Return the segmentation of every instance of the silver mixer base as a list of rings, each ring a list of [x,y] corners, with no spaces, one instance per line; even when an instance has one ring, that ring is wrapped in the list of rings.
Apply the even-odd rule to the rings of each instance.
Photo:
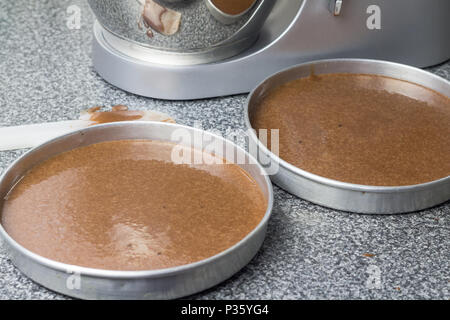
[[[448,35],[450,24],[447,14],[450,10],[450,0],[436,0],[432,2],[421,0],[396,0],[394,6],[391,0],[374,0],[344,1],[340,16],[335,16],[328,11],[330,0],[278,0],[258,39],[250,49],[232,58],[213,63],[198,64],[175,64],[169,52],[145,52],[137,45],[118,38],[104,29],[96,21],[94,28],[93,62],[96,70],[105,80],[122,89],[138,95],[156,98],[176,100],[195,99],[235,94],[248,92],[269,75],[293,65],[308,61],[326,58],[365,58],[387,60],[423,67],[440,63],[450,58],[450,42]],[[377,4],[381,9],[381,30],[369,30],[366,25],[368,5]]]

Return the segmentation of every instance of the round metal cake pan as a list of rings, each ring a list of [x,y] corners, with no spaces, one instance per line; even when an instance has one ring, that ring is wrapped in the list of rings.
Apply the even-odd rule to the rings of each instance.
[[[373,214],[388,214],[412,212],[428,208],[442,203],[450,199],[450,176],[427,183],[405,186],[391,186],[387,187],[352,184],[330,179],[307,172],[286,162],[268,150],[252,130],[250,130],[250,139],[257,144],[259,158],[264,157],[272,167],[279,167],[277,172],[271,176],[273,182],[285,190],[301,198],[326,207],[351,212]],[[250,120],[252,113],[256,111],[260,102],[270,90],[284,83],[310,75],[312,71],[317,74],[336,73],[369,74],[386,76],[415,83],[436,91],[446,96],[450,96],[450,82],[436,75],[414,67],[386,61],[359,59],[330,59],[305,63],[284,70],[266,79],[253,90],[248,97],[245,109],[245,122],[248,129],[253,129]]]
[[[118,271],[94,269],[66,264],[45,258],[26,249],[9,236],[0,224],[0,235],[13,262],[24,274],[36,282],[52,290],[69,296],[86,299],[173,299],[193,294],[214,286],[230,277],[242,268],[254,257],[264,240],[268,221],[271,214],[273,203],[272,185],[264,170],[253,157],[235,144],[216,135],[197,129],[176,124],[153,122],[121,122],[90,127],[56,138],[29,151],[11,165],[0,178],[0,199],[3,199],[19,180],[35,165],[65,151],[99,142],[128,139],[148,139],[174,142],[200,149],[210,143],[220,143],[227,150],[234,150],[234,155],[245,157],[245,164],[238,163],[259,185],[267,201],[267,209],[264,216],[256,228],[235,245],[216,255],[198,262],[166,269],[143,271]],[[191,136],[200,136],[201,140],[193,138],[192,142],[180,141],[180,133]],[[220,154],[215,150],[216,155],[234,162],[231,153]]]

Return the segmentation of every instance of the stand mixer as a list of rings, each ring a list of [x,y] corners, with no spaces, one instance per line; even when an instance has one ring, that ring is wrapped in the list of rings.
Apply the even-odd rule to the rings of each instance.
[[[388,60],[423,67],[437,64],[450,58],[449,20],[450,1],[444,0],[262,0],[250,1],[248,7],[240,12],[228,13],[213,0],[88,0],[97,20],[94,26],[93,64],[96,70],[105,80],[122,89],[142,96],[172,100],[193,99],[228,95],[248,92],[269,75],[293,65],[312,60],[344,57]],[[372,14],[377,14],[379,28],[370,28],[367,20],[373,18]],[[378,12],[369,11],[370,7],[378,8]]]

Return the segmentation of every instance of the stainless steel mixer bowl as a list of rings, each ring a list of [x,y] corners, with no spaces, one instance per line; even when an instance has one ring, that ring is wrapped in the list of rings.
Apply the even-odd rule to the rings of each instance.
[[[170,55],[179,54],[183,56],[190,55],[200,57],[197,62],[202,63],[220,60],[238,54],[252,45],[257,38],[260,31],[275,2],[271,0],[256,0],[250,8],[244,12],[233,16],[225,14],[211,4],[212,0],[88,0],[91,8],[100,24],[107,32],[129,43],[138,44],[139,50],[148,49],[146,50],[163,51]],[[176,32],[170,35],[165,35],[151,28],[151,32],[147,35],[148,27],[142,24],[142,16],[146,1],[153,1],[164,7],[175,11],[181,14],[181,22]],[[225,19],[220,19],[222,14]]]

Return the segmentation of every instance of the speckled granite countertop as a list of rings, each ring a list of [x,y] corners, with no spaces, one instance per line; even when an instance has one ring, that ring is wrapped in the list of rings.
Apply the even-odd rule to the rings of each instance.
[[[390,216],[374,216],[353,214],[331,210],[299,199],[275,187],[275,206],[265,243],[258,254],[247,267],[227,281],[194,297],[201,299],[389,299],[450,299],[450,202],[426,211],[410,214]],[[205,129],[218,129],[225,132],[243,127],[243,107],[245,95],[205,100],[174,102],[153,100],[126,93],[104,82],[93,70],[90,58],[93,18],[85,2],[80,0],[11,1],[0,0],[0,126],[51,121],[76,118],[81,110],[97,105],[125,104],[137,109],[153,109],[167,112],[176,118],[179,123],[192,125],[196,119],[201,121]],[[0,299],[60,299],[65,297],[50,291],[29,280],[16,269],[6,255],[0,241]],[[81,8],[81,29],[71,30],[66,27],[67,7],[74,4]],[[0,152],[0,171],[24,152]],[[450,80],[450,62],[430,70]],[[378,272],[380,281],[375,286],[367,285]]]

